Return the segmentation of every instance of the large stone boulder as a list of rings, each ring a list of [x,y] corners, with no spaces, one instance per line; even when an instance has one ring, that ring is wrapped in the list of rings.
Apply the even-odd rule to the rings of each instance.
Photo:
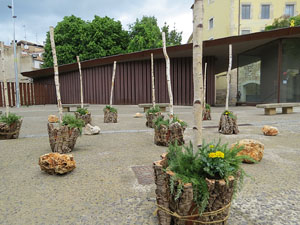
[[[83,130],[83,133],[86,135],[95,135],[100,133],[100,128],[97,126],[93,126],[89,124],[86,124],[86,125]]]
[[[237,147],[239,147],[243,146],[243,149],[237,154],[240,155],[246,155],[252,158],[257,161],[261,161],[263,157],[264,149],[264,144],[256,140],[250,139],[244,139],[232,144],[231,148],[232,148],[237,145]],[[245,159],[244,158],[243,162],[248,163],[254,163],[249,160]]]
[[[47,154],[40,156],[39,161],[39,163],[41,170],[47,172],[47,173],[52,175],[55,174],[64,174],[69,172],[76,168],[76,163],[72,155],[69,155],[57,153],[50,153],[48,154]]]
[[[48,118],[48,122],[51,123],[56,123],[60,120],[59,119],[56,115],[49,115]]]
[[[267,136],[274,136],[278,135],[279,132],[277,128],[275,127],[270,126],[266,125],[262,128],[262,130],[263,134]]]

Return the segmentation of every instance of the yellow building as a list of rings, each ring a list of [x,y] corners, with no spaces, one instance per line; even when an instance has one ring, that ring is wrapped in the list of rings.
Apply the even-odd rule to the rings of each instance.
[[[230,36],[258,32],[264,30],[265,26],[272,24],[275,18],[285,15],[294,16],[300,14],[300,0],[204,0],[204,40],[215,39]]]

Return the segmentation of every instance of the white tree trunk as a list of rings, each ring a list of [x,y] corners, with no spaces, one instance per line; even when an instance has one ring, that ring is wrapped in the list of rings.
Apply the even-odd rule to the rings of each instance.
[[[153,53],[151,53],[151,68],[152,84],[152,102],[154,108],[155,106],[155,85],[154,70],[154,64]]]
[[[110,101],[110,105],[112,108],[113,93],[114,88],[114,84],[116,69],[116,63],[118,62],[114,61],[113,70],[112,79],[111,88]]]
[[[203,106],[205,110],[206,104],[206,86],[207,72],[207,63],[205,63],[204,72],[204,84],[203,99]]]
[[[54,71],[54,78],[56,89],[57,102],[58,106],[59,114],[60,123],[62,123],[62,119],[63,115],[62,105],[60,91],[59,75],[57,59],[55,44],[54,35],[54,29],[51,25],[50,27],[50,37],[52,52],[53,57]]]
[[[166,43],[165,32],[162,32],[163,49],[164,57],[165,55],[166,65],[166,74],[168,90],[169,97],[170,103],[170,116],[173,117],[173,97],[171,84],[170,71],[170,61],[169,57],[167,53],[166,47]]]
[[[4,64],[5,66],[4,59],[4,46],[3,42],[0,42],[1,44],[1,65],[3,77],[4,89],[5,104],[6,108],[6,115],[8,118],[9,112],[9,106],[8,93],[6,77],[5,73],[5,69]]]
[[[229,48],[229,63],[228,70],[226,78],[227,78],[227,88],[226,99],[226,103],[225,110],[228,110],[229,101],[230,87],[230,77],[232,65],[232,46],[230,43]]]
[[[203,107],[202,109],[203,91],[203,79],[202,68],[203,46],[203,12],[204,14],[203,5],[203,0],[195,0],[193,10],[193,71],[194,93],[194,102],[193,106],[194,118],[194,126],[193,128],[194,138],[193,142],[194,152],[198,151],[198,147],[202,146],[202,115]]]
[[[79,71],[80,77],[80,86],[81,100],[81,108],[83,108],[83,91],[82,76],[81,65],[79,56],[76,56],[78,64]]]

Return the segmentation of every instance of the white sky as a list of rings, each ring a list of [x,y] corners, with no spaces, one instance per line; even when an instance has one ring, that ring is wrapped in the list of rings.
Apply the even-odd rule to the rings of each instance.
[[[192,0],[109,0],[23,0],[14,0],[16,20],[16,40],[24,40],[26,32],[27,41],[34,42],[41,44],[45,41],[46,33],[50,26],[54,26],[66,16],[74,15],[85,20],[92,20],[95,15],[102,16],[107,16],[121,21],[123,27],[127,30],[129,24],[135,23],[136,18],[142,18],[143,15],[148,16],[156,16],[160,27],[166,22],[173,29],[174,23],[178,32],[183,31],[183,37],[182,44],[186,43],[192,31],[192,11],[190,8],[194,1]],[[11,0],[0,0],[0,41],[4,41],[7,45],[13,38],[13,28],[11,16],[11,10],[6,6],[11,4]]]

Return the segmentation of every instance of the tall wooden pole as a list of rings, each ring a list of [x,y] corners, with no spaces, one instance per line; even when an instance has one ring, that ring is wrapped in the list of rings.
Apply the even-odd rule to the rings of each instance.
[[[4,59],[4,46],[3,42],[0,42],[1,44],[1,65],[3,77],[4,89],[5,102],[6,110],[6,115],[8,118],[9,112],[9,106],[8,93],[6,77],[5,73],[5,69],[4,64],[5,66]]]
[[[116,63],[118,62],[114,61],[113,68],[112,80],[111,87],[110,102],[110,106],[112,107],[113,94],[114,84],[116,69]]]
[[[202,110],[203,92],[203,79],[202,68],[203,46],[203,12],[204,14],[203,5],[203,0],[195,0],[193,10],[193,71],[194,93],[194,102],[193,106],[194,120],[193,134],[194,133],[193,147],[194,153],[198,151],[198,147],[202,146],[202,114],[203,108]]]
[[[76,56],[78,64],[79,71],[80,77],[80,86],[81,100],[81,108],[83,108],[83,91],[82,76],[81,65],[79,56]]]
[[[203,96],[203,106],[205,110],[206,104],[206,86],[207,72],[207,63],[205,63],[204,70],[204,89],[203,93],[204,91]]]
[[[62,123],[62,119],[63,115],[62,105],[60,91],[59,75],[57,59],[55,44],[54,35],[54,29],[51,25],[50,27],[50,37],[52,52],[53,57],[54,71],[54,78],[56,89],[57,102],[58,106],[59,114],[60,124]]]
[[[230,43],[229,48],[229,63],[228,70],[226,78],[227,78],[227,88],[226,99],[226,103],[225,110],[228,110],[229,101],[230,85],[230,77],[232,65],[232,46]]]
[[[170,71],[170,61],[169,57],[167,53],[166,47],[166,43],[165,32],[162,32],[163,49],[164,57],[165,55],[166,65],[166,74],[168,90],[169,97],[170,103],[170,116],[173,117],[173,97],[171,84]]]
[[[152,102],[154,108],[155,106],[155,85],[154,70],[154,64],[153,53],[151,53],[151,68],[152,84]]]

